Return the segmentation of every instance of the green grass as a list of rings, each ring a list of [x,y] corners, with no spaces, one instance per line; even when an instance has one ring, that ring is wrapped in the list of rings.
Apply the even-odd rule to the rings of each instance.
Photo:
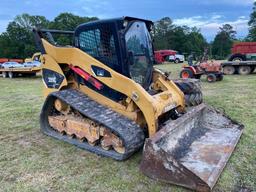
[[[141,152],[134,155],[128,160],[124,162],[118,162],[107,158],[103,158],[80,149],[73,146],[46,136],[41,133],[39,129],[39,115],[43,100],[41,92],[43,86],[40,78],[29,78],[4,79],[0,78],[0,187],[0,191],[97,191],[95,192],[107,191],[188,191],[183,188],[161,183],[150,179],[140,173],[138,166],[141,158]],[[205,102],[218,108],[225,110],[228,115],[245,125],[244,133],[232,157],[221,176],[214,190],[217,191],[237,191],[241,188],[247,188],[252,190],[256,190],[256,128],[255,124],[256,116],[256,75],[251,75],[247,76],[225,76],[224,81],[213,84],[206,83],[203,77],[203,89]],[[158,67],[166,71],[172,71],[172,77],[177,78],[181,65],[170,64],[166,65],[159,65]]]

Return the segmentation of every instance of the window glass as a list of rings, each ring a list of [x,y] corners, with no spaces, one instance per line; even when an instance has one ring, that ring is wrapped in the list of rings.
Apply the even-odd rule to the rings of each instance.
[[[143,22],[134,22],[126,33],[125,35],[126,45],[128,52],[132,52],[133,58],[134,56],[134,61],[132,65],[130,67],[130,75],[133,80],[138,83],[144,86],[144,85],[148,84],[147,79],[148,81],[149,77],[152,68],[153,62],[153,56],[152,43],[151,38],[145,23]]]
[[[118,65],[118,61],[116,51],[115,43],[115,39],[111,29],[106,27],[101,27],[103,28],[89,30],[81,32],[79,36],[79,41],[80,49],[105,64],[113,69],[115,69],[115,65]]]

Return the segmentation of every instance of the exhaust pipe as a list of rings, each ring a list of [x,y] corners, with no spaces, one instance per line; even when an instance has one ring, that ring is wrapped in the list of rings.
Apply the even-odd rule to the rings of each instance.
[[[153,179],[178,185],[198,191],[211,191],[216,183],[227,162],[235,148],[240,138],[244,127],[243,125],[232,120],[227,116],[221,112],[204,104],[198,106],[193,108],[184,115],[176,120],[167,122],[153,137],[147,139],[144,146],[143,157],[140,165],[140,169],[144,174]]]

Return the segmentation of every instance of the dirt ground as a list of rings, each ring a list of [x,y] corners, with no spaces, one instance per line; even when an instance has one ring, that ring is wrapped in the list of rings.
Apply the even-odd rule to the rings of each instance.
[[[149,179],[140,172],[138,167],[141,157],[141,152],[137,153],[128,160],[124,162],[119,162],[106,158],[100,157],[60,141],[51,138],[42,134],[39,129],[39,117],[40,109],[43,103],[41,77],[31,78],[26,78],[4,79],[0,77],[0,187],[0,191],[91,191],[95,192],[108,191],[187,191],[186,189],[172,185],[159,182]],[[244,134],[213,191],[239,191],[242,189],[249,191],[256,191],[256,141],[255,137],[256,133],[256,74],[245,76],[225,76],[224,81],[211,84],[207,83],[203,76],[202,81],[205,102],[225,111],[230,116],[245,125]],[[182,65],[173,64],[158,65],[159,68],[166,71],[172,71],[172,77],[177,78]]]

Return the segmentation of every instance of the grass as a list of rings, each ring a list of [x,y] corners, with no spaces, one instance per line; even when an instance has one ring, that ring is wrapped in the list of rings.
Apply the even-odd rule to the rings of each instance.
[[[0,191],[97,191],[95,192],[108,191],[188,191],[186,189],[167,184],[161,183],[150,179],[145,176],[139,171],[138,167],[141,157],[141,153],[136,154],[128,160],[124,162],[118,162],[107,158],[103,158],[80,149],[73,146],[46,136],[41,133],[39,129],[39,115],[43,100],[41,92],[43,86],[40,78],[27,78],[29,79],[18,78],[10,80],[0,78],[0,89]],[[224,81],[213,84],[207,83],[203,78],[202,82],[205,102],[218,108],[225,110],[228,115],[245,125],[244,133],[235,151],[220,178],[214,190],[215,191],[238,191],[242,188],[256,191],[256,129],[255,125],[256,115],[256,75],[240,76],[225,76]],[[172,71],[172,76],[176,78],[182,65],[169,64],[157,66],[166,71]]]

